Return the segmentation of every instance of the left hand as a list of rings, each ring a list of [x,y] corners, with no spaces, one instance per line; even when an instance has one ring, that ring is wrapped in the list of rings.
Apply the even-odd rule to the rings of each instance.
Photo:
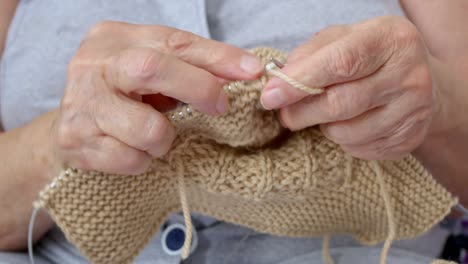
[[[280,119],[283,125],[293,131],[318,124],[326,137],[340,145],[350,155],[365,159],[397,159],[411,152],[422,143],[428,131],[433,116],[437,109],[437,100],[430,69],[428,52],[421,35],[412,23],[401,17],[380,17],[357,24],[330,27],[319,32],[308,42],[294,50],[287,59],[286,66],[280,71],[308,86],[325,88],[325,92],[319,95],[311,96],[290,86],[279,78],[273,78],[266,84],[261,97],[262,104],[268,109],[280,109]]]

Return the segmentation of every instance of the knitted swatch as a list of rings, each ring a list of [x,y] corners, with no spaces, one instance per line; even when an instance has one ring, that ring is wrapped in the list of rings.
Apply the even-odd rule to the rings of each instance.
[[[67,169],[49,186],[44,189],[35,205],[46,209],[68,238],[92,263],[130,263],[159,229],[168,215],[181,210],[181,192],[183,201],[192,210],[229,222],[250,227],[261,232],[287,236],[321,236],[338,233],[352,235],[363,244],[374,245],[385,240],[392,231],[395,239],[414,238],[429,229],[446,215],[457,202],[411,155],[397,161],[370,162],[349,157],[335,144],[324,137],[315,126],[294,133],[282,129],[273,111],[264,111],[259,102],[260,91],[269,78],[265,75],[256,80],[247,82],[237,81],[224,86],[230,100],[229,112],[219,117],[211,117],[200,113],[187,106],[182,106],[167,114],[176,127],[178,135],[169,153],[162,159],[155,159],[147,172],[137,176],[107,174],[99,172]],[[284,54],[269,48],[259,48],[253,51],[266,63],[270,57],[284,59]]]

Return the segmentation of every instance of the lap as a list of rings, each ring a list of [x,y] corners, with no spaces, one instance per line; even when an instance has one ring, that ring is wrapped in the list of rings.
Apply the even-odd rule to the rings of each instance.
[[[29,264],[29,257],[27,253],[25,252],[0,252],[0,264]],[[41,258],[35,257],[34,260],[35,260],[35,264],[46,264],[47,262]]]
[[[250,229],[215,221],[200,224],[204,218],[194,217],[201,227],[197,229],[199,243],[197,248],[190,258],[190,263],[280,263],[284,264],[321,263],[322,238],[291,238],[271,236],[254,232]],[[436,227],[420,237],[410,240],[395,242],[390,250],[389,263],[430,263],[428,260],[437,256],[448,233],[440,227]],[[65,263],[74,264],[81,264],[88,263],[75,247],[69,243],[59,228],[55,227],[35,246],[35,264]],[[367,261],[371,259],[379,260],[381,247],[371,248],[364,247],[357,249],[360,245],[347,236],[333,236],[331,243],[331,252],[337,263],[363,263],[357,259],[367,256],[365,263],[378,263],[378,261]],[[138,257],[135,263],[178,263],[178,256],[166,256],[162,249],[160,233],[153,238],[149,244]],[[26,252],[10,253],[0,252],[0,264],[29,264],[29,258]],[[178,215],[174,215],[167,224],[174,222],[182,223],[183,219]],[[400,262],[400,256],[406,257],[406,262]],[[349,262],[350,259],[357,260],[353,262]]]

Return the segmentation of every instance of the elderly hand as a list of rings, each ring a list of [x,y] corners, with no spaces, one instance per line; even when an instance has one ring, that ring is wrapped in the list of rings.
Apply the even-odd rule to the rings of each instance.
[[[324,87],[325,93],[314,96],[308,96],[303,92],[294,88],[277,78],[271,79],[264,88],[261,99],[263,106],[268,109],[280,109],[280,119],[283,125],[292,130],[296,130],[319,124],[325,136],[340,145],[347,152],[353,156],[365,159],[396,159],[411,152],[422,143],[430,125],[433,115],[437,109],[437,100],[429,65],[428,53],[423,40],[417,29],[406,19],[398,17],[383,17],[356,24],[330,27],[316,34],[310,41],[294,50],[290,55],[282,72],[310,87]]]
[[[69,65],[67,86],[62,101],[58,120],[54,124],[51,135],[54,141],[54,148],[63,163],[78,168],[125,174],[135,174],[143,172],[149,165],[152,157],[160,157],[167,152],[175,136],[174,128],[162,113],[156,111],[167,106],[167,100],[160,100],[159,109],[157,99],[151,102],[157,109],[142,101],[142,95],[159,94],[191,104],[194,108],[207,114],[216,115],[225,112],[228,106],[227,95],[221,90],[223,79],[251,79],[257,77],[262,71],[262,65],[256,57],[238,48],[203,38],[187,32],[162,26],[136,25],[114,22],[103,22],[94,27],[85,39]]]

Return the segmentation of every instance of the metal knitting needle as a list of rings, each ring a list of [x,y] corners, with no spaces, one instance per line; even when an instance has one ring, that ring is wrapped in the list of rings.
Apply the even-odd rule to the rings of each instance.
[[[283,63],[276,59],[272,57],[269,59],[269,63],[268,63],[265,65],[265,69],[268,73],[276,68],[280,69],[284,67],[285,65]]]
[[[283,63],[278,60],[274,58],[270,58],[270,62],[276,65],[277,67],[281,69],[282,68],[285,66]]]

